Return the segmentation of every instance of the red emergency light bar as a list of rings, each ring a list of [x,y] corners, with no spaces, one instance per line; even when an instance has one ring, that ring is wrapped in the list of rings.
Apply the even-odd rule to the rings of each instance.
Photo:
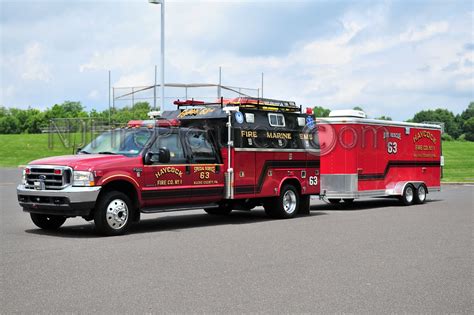
[[[207,104],[203,101],[198,101],[191,99],[193,100],[189,100],[183,101],[177,100],[173,102],[174,104],[179,106],[186,105],[200,105]]]
[[[153,126],[164,127],[177,127],[181,125],[180,121],[177,119],[168,120],[166,119],[160,119],[155,121],[153,120],[132,120],[127,123],[127,127],[132,128],[137,128],[142,127],[153,128]]]

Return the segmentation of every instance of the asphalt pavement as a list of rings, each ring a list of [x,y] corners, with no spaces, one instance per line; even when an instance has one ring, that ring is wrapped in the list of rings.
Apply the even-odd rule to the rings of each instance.
[[[18,169],[0,169],[1,210],[0,225],[0,313],[159,313],[244,313],[257,312],[280,313],[389,313],[473,313],[473,205],[474,187],[466,185],[444,186],[441,192],[429,193],[427,204],[405,207],[390,199],[368,199],[357,201],[348,209],[327,205],[318,200],[313,200],[311,215],[288,220],[270,220],[260,207],[250,212],[236,211],[227,217],[212,217],[200,210],[142,216],[142,222],[132,227],[128,235],[116,237],[97,237],[93,225],[80,218],[70,219],[58,232],[46,232],[35,227],[28,216],[17,204],[15,188],[21,177]]]

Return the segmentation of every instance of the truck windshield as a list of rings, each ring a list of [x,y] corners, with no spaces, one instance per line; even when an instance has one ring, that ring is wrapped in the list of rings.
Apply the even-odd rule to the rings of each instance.
[[[118,129],[103,133],[82,149],[78,153],[89,154],[118,154],[128,156],[137,156],[148,142],[153,134],[153,130],[141,129]]]

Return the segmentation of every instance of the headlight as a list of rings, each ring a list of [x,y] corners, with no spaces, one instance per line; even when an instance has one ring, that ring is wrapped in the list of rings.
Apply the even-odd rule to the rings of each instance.
[[[84,171],[74,171],[73,174],[73,186],[94,186],[94,177],[92,172]]]
[[[23,169],[22,174],[22,182],[21,180],[22,185],[26,185],[27,184],[26,177],[26,169],[27,168]]]

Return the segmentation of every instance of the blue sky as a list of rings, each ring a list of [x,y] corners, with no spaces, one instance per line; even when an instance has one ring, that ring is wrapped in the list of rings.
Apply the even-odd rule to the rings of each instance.
[[[334,109],[362,106],[370,116],[388,115],[396,119],[407,119],[419,110],[440,107],[459,113],[474,99],[474,1],[186,1],[166,0],[166,81],[185,83],[218,83],[218,67],[222,66],[223,84],[259,88],[260,72],[265,72],[265,96],[296,101],[304,106],[322,106]],[[105,109],[108,103],[108,70],[112,70],[112,86],[148,85],[153,83],[154,65],[159,63],[159,5],[149,5],[147,0],[111,1],[0,1],[1,61],[0,106],[25,108],[29,106],[42,109],[67,100],[81,101],[87,108]],[[117,106],[130,104],[118,101]]]

